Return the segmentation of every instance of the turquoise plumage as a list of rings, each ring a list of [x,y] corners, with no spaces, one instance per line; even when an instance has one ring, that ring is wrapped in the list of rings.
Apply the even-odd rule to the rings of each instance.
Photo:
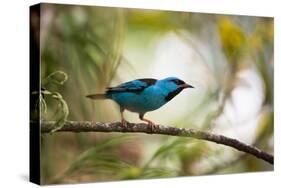
[[[139,79],[123,83],[115,87],[108,87],[104,94],[94,94],[85,96],[92,99],[110,99],[116,102],[120,107],[121,117],[123,126],[126,126],[127,122],[124,118],[123,114],[124,110],[129,110],[129,111],[138,113],[140,119],[146,122],[153,128],[154,123],[149,120],[144,118],[144,113],[155,110],[159,108],[171,100],[185,88],[193,88],[193,86],[187,84],[183,81],[175,77],[170,77],[160,80],[149,78]]]

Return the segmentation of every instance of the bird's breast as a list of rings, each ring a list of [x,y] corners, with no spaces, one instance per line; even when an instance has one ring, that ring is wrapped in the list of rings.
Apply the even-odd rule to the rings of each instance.
[[[140,92],[130,92],[114,93],[111,98],[118,103],[121,107],[133,112],[144,113],[146,112],[155,110],[159,108],[164,105],[167,101],[165,100],[165,96],[162,91],[154,87],[150,87]]]

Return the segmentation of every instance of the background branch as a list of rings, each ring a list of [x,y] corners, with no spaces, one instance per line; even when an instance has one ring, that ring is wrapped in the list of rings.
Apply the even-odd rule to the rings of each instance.
[[[270,154],[259,149],[253,146],[248,145],[239,141],[238,140],[221,135],[215,134],[208,132],[192,129],[170,127],[172,126],[155,125],[155,128],[152,130],[147,124],[141,123],[136,124],[132,123],[128,123],[126,128],[119,122],[107,123],[84,121],[67,121],[64,126],[57,131],[72,132],[120,132],[137,133],[158,134],[176,136],[189,137],[198,139],[205,140],[228,146],[252,155],[263,160],[268,162],[273,165],[274,161],[274,157]],[[55,122],[51,121],[41,121],[41,133],[47,133],[51,132],[54,127]]]

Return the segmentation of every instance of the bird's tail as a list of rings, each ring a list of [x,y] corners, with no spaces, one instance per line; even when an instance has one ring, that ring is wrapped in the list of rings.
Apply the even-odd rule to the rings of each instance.
[[[90,94],[92,95],[88,95],[85,97],[95,100],[108,99],[108,96],[105,94]]]

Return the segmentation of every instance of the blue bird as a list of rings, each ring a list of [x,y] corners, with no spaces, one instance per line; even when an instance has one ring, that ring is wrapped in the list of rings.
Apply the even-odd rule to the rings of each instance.
[[[158,80],[150,78],[138,79],[131,81],[123,83],[115,87],[108,87],[104,94],[95,94],[87,95],[86,97],[96,100],[97,99],[110,99],[116,102],[120,107],[121,119],[123,126],[127,126],[127,122],[124,118],[123,114],[124,110],[138,113],[141,120],[146,122],[153,128],[155,124],[151,121],[144,118],[145,113],[151,111],[155,110],[159,108],[168,102],[181,92],[184,88],[194,88],[194,87],[175,77],[169,77],[161,80]]]

